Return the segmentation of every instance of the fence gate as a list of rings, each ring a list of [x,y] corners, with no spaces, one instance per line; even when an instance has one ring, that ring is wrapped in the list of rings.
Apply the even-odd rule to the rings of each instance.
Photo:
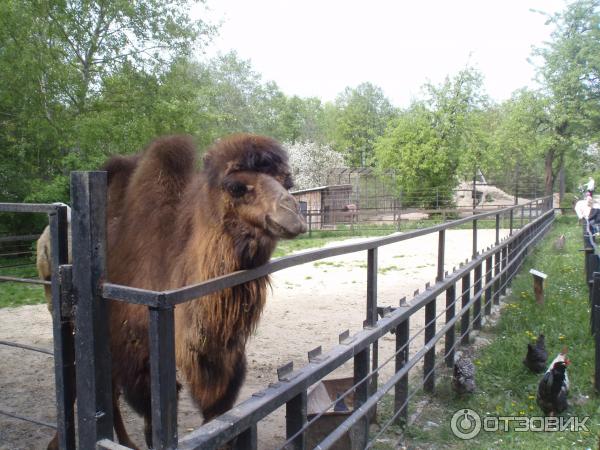
[[[45,423],[22,414],[30,414],[32,412],[0,411],[2,414],[58,430],[59,443],[61,449],[75,449],[74,403],[75,389],[74,341],[72,319],[73,310],[68,288],[70,279],[70,267],[68,263],[68,231],[67,206],[60,204],[19,204],[1,203],[0,208],[0,213],[44,213],[48,214],[51,240],[52,265],[53,271],[51,281],[35,279],[4,276],[0,276],[0,281],[50,285],[52,294],[53,336],[54,347],[52,353],[47,350],[13,342],[0,342],[1,344],[54,355],[54,361],[57,416],[57,425]]]

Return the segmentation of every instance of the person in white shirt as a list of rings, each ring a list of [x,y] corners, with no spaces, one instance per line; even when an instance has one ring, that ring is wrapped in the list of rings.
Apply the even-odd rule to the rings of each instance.
[[[595,182],[593,178],[591,177],[590,176],[587,184],[586,187],[587,192],[588,192],[593,195],[593,194],[595,187]]]

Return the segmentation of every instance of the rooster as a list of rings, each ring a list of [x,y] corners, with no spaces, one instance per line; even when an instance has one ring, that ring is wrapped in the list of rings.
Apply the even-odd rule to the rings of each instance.
[[[567,371],[567,366],[571,363],[567,356],[567,349],[565,348],[551,363],[539,384],[537,394],[537,403],[546,415],[554,416],[562,412],[568,408],[567,396],[569,388],[569,381]]]
[[[456,352],[454,358],[454,369],[453,373],[452,386],[455,391],[460,394],[471,393],[475,390],[475,382],[474,378],[475,372],[475,367],[471,360],[465,356],[460,352]]]
[[[545,338],[543,334],[540,334],[535,344],[528,343],[527,348],[527,353],[525,358],[522,363],[533,372],[536,373],[541,373],[545,371],[546,365],[548,355],[545,346]]]

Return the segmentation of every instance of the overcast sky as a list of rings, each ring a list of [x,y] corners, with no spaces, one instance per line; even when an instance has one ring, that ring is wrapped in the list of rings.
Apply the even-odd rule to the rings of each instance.
[[[253,68],[262,75],[264,80],[274,80],[286,95],[315,96],[325,101],[332,100],[347,86],[355,87],[362,82],[369,81],[382,88],[386,96],[397,106],[406,107],[412,98],[420,98],[420,87],[428,81],[438,84],[448,75],[452,75],[469,64],[483,72],[487,93],[496,101],[507,99],[514,90],[527,85],[533,86],[534,68],[527,60],[533,46],[539,46],[550,37],[551,27],[546,25],[544,16],[529,9],[535,9],[550,13],[563,10],[565,0],[366,0],[208,0],[213,20],[223,20],[219,35],[210,47],[208,55],[235,49],[241,58],[251,60]]]

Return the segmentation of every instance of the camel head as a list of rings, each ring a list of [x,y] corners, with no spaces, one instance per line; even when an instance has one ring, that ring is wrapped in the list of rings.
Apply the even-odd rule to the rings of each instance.
[[[266,137],[247,134],[240,134],[229,137],[218,142],[204,156],[204,171],[212,191],[221,194],[222,219],[226,229],[237,238],[242,237],[261,240],[261,244],[269,240],[275,242],[281,238],[292,238],[306,231],[307,227],[304,217],[300,214],[297,201],[288,191],[293,185],[287,161],[287,154],[275,140]]]

